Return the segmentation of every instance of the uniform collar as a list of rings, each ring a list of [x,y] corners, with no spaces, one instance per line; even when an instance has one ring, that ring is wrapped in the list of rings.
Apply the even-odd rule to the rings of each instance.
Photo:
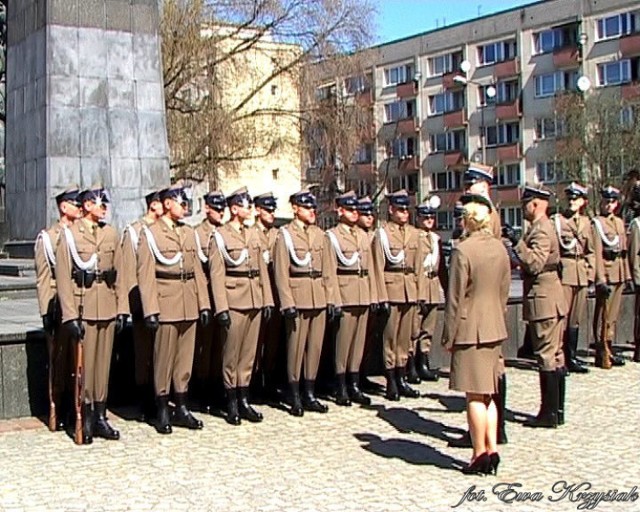
[[[177,223],[176,223],[171,219],[167,216],[163,216],[162,219],[169,228],[170,229],[172,230],[176,228],[177,227]]]

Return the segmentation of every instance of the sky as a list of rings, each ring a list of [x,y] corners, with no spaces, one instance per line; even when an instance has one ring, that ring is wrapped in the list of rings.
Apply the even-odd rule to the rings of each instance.
[[[447,25],[473,19],[477,17],[486,15],[511,8],[532,3],[536,0],[375,0],[378,10],[377,28],[378,38],[377,43],[383,43]]]

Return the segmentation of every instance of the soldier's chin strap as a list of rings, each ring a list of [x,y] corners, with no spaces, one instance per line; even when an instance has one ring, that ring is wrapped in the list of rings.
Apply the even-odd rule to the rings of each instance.
[[[614,247],[618,245],[620,240],[618,235],[615,235],[611,241],[605,234],[601,223],[599,219],[594,217],[592,221],[600,238],[605,245],[609,247]]]
[[[175,254],[173,258],[168,258],[162,255],[157,245],[154,237],[148,227],[143,225],[142,228],[145,234],[147,241],[149,247],[156,260],[163,265],[168,266],[172,266],[177,264],[181,262],[184,254],[180,251]]]
[[[289,253],[291,261],[298,267],[309,266],[311,262],[311,253],[307,252],[303,258],[301,259],[297,257],[291,236],[291,235],[284,226],[280,228],[284,241]]]
[[[249,256],[248,250],[246,247],[242,249],[238,258],[234,259],[228,252],[226,248],[224,240],[221,234],[217,230],[213,234],[216,244],[221,255],[227,265],[235,267],[239,266],[246,261]]]
[[[93,270],[97,269],[98,256],[96,253],[92,254],[90,258],[86,261],[82,260],[78,253],[73,235],[68,227],[63,227],[64,235],[68,246],[69,252],[74,263],[80,270],[86,271]]]
[[[426,269],[433,270],[435,267],[439,257],[439,236],[435,233],[430,231],[426,234],[430,237],[432,251],[424,257],[423,266]]]
[[[347,267],[351,267],[360,263],[360,255],[357,250],[353,252],[351,258],[347,258],[344,254],[341,248],[338,240],[335,234],[331,231],[327,231],[326,234],[328,236],[337,258],[343,266]]]
[[[404,263],[405,258],[405,254],[404,250],[400,250],[397,255],[393,255],[389,246],[389,242],[388,237],[385,230],[382,227],[378,230],[381,246],[384,254],[387,261],[393,265],[398,265]]]

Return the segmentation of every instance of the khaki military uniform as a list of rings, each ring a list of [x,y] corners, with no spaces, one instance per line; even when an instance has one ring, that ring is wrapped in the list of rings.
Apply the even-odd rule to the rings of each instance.
[[[634,361],[640,362],[640,221],[637,216],[631,223],[629,227],[629,252],[628,250],[630,272],[633,280],[635,292],[634,315],[634,340],[635,346],[634,357]]]
[[[419,242],[415,227],[409,225],[401,226],[393,222],[384,222],[376,232],[373,242],[374,265],[379,276],[378,301],[390,303],[390,314],[383,333],[384,364],[386,369],[402,368],[406,365],[409,352],[413,325],[413,311],[419,297],[424,296],[425,278],[424,272],[420,271],[424,260],[423,247]],[[389,248],[392,258],[397,257],[404,250],[404,259],[398,263],[391,263],[385,255],[381,241],[380,230],[384,230],[389,243]]]
[[[294,255],[299,261],[303,261],[308,253],[310,257],[309,264],[297,265],[289,251],[282,230],[278,235],[275,246],[274,261],[274,271],[281,311],[295,307],[298,311],[297,318],[284,320],[287,339],[287,374],[289,382],[299,382],[303,363],[305,381],[315,381],[321,354],[325,327],[327,300],[325,291],[326,271],[330,256],[324,248],[324,233],[320,228],[314,225],[305,226],[301,221],[295,219],[284,227],[290,236]]]
[[[219,246],[219,241],[213,236],[209,245],[210,267],[210,282],[217,314],[228,310],[232,322],[224,335],[222,362],[223,382],[226,389],[249,387],[257,348],[262,307],[273,306],[272,294],[266,264],[258,235],[255,229],[242,226],[239,229],[230,222],[216,230],[224,247]],[[223,257],[223,250],[230,258]],[[244,253],[248,254],[246,258],[240,257]]]
[[[361,366],[364,370],[371,368],[372,364],[373,355],[371,352],[374,347],[376,333],[375,332],[379,317],[378,315],[370,314],[368,315],[365,338],[365,343],[363,351],[363,356]],[[375,264],[372,264],[370,271],[372,274],[373,281],[375,282],[375,289],[371,291],[375,296],[376,300],[371,302],[379,303],[380,301],[377,295],[378,290],[382,285],[377,281],[384,278],[377,274],[377,268]],[[375,229],[373,228],[367,230],[360,228],[373,257],[373,242],[375,234]]]
[[[85,275],[85,286],[79,286],[74,277],[82,272],[74,262],[65,235],[61,233],[56,253],[56,268],[58,292],[62,314],[62,321],[67,322],[81,317],[86,332],[83,340],[84,366],[84,403],[107,402],[109,374],[115,329],[115,317],[119,314],[129,315],[128,301],[118,299],[123,296],[122,268],[122,252],[117,233],[113,227],[102,223],[94,224],[84,218],[68,228],[80,260],[87,263],[93,255],[97,255],[96,267],[89,269]],[[92,273],[94,280],[91,284],[87,278],[88,271]],[[108,284],[109,274],[116,279]],[[80,276],[77,280],[82,283]]]
[[[339,321],[336,338],[335,370],[337,374],[358,373],[363,356],[369,307],[373,303],[377,303],[377,283],[368,235],[356,226],[351,227],[343,223],[328,231],[325,240],[325,251],[328,255],[331,263],[327,269],[329,278],[327,282],[327,301],[343,309],[343,316]],[[358,255],[353,265],[348,264],[357,251]],[[337,250],[333,245],[331,236],[337,245]]]
[[[138,253],[137,274],[144,316],[158,314],[160,325],[155,335],[154,350],[154,383],[157,396],[167,396],[173,386],[175,393],[187,393],[192,369],[195,343],[196,323],[200,311],[210,309],[210,305],[205,275],[198,257],[194,229],[181,223],[175,224],[165,217],[146,228],[152,235],[160,256],[167,259],[167,264],[161,262],[151,250],[148,237],[144,230],[141,235]],[[179,254],[183,256],[176,262],[168,262]]]
[[[623,289],[626,281],[630,279],[629,263],[627,257],[627,240],[623,221],[615,215],[593,217],[595,248],[595,284],[606,284],[611,287],[611,295],[607,298],[597,295],[594,316],[594,337],[603,348],[606,355],[604,365],[609,366],[610,347],[615,337],[617,321],[620,310]],[[608,242],[614,242],[617,236],[617,243],[610,245],[604,241],[596,226],[597,221],[602,228],[602,233]],[[602,326],[603,314],[606,310],[604,334],[605,340],[602,339],[603,331]]]
[[[560,260],[559,245],[553,224],[549,218],[544,217],[532,223],[524,236],[513,248],[521,262],[523,271],[523,319],[529,322],[533,346],[541,371],[553,371],[564,366],[564,355],[561,348],[562,332],[562,320],[568,312],[558,272]]]

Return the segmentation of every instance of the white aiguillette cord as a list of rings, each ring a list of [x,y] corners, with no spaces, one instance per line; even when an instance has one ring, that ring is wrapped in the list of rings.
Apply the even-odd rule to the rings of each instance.
[[[608,239],[604,232],[602,225],[599,219],[594,217],[593,219],[593,223],[600,238],[605,245],[609,247],[613,247],[619,244],[620,238],[619,240],[619,235],[615,235],[615,236],[612,240]]]
[[[388,237],[383,227],[378,229],[381,246],[385,256],[386,260],[393,265],[397,265],[403,263],[405,259],[405,254],[404,250],[400,250],[397,255],[393,255],[390,250]]]
[[[247,248],[242,249],[238,258],[236,259],[232,258],[228,252],[226,248],[224,240],[221,234],[217,230],[213,234],[216,244],[221,255],[225,261],[227,265],[236,267],[241,265],[249,257],[249,253]]]
[[[347,258],[342,251],[338,240],[335,234],[331,231],[327,231],[326,233],[330,241],[335,252],[337,258],[343,266],[347,267],[351,267],[359,263],[360,258],[360,254],[357,250],[353,252],[351,258]]]
[[[284,239],[284,241],[289,253],[291,261],[297,266],[301,267],[310,265],[311,261],[311,253],[307,252],[303,258],[301,259],[297,257],[291,236],[287,229],[283,225],[280,229]]]
[[[154,237],[148,227],[143,225],[142,229],[145,233],[148,245],[152,253],[157,261],[163,265],[168,266],[172,266],[177,264],[182,261],[183,255],[181,251],[177,252],[172,258],[168,258],[162,255],[157,245]]]
[[[55,254],[50,236],[44,229],[40,233],[36,242],[36,244],[39,238],[42,241],[46,257],[47,262],[50,268],[55,268],[56,262]]]
[[[96,253],[92,254],[90,258],[86,261],[82,260],[79,254],[78,254],[74,238],[69,228],[65,227],[64,226],[63,230],[70,254],[74,263],[79,269],[84,271],[93,270],[97,269],[98,256]]]
[[[207,263],[208,259],[207,255],[203,251],[202,247],[198,233],[194,230],[195,241],[197,249],[197,253],[198,257],[202,263]],[[207,241],[207,248],[211,237],[211,233],[208,240]]]
[[[136,253],[139,245],[139,237],[135,230],[131,224],[128,224],[125,229],[128,232],[131,239],[131,243],[134,253]]]
[[[556,214],[554,219],[556,231],[560,246],[567,251],[573,251],[576,246],[577,242],[577,238],[574,237],[568,244],[565,244],[562,239],[561,232],[562,232],[560,218],[560,214]]]
[[[429,232],[426,234],[430,237],[431,243],[431,247],[432,249],[430,253],[426,255],[423,263],[423,267],[429,269],[433,269],[438,261],[439,255],[439,236],[435,233]]]

